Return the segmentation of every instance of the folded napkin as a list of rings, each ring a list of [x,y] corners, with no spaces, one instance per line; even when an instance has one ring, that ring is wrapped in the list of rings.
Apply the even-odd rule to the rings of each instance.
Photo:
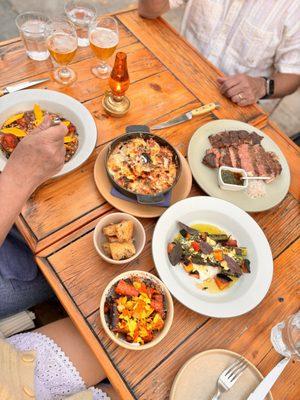
[[[115,188],[113,187],[111,190],[111,195],[112,195],[123,200],[139,204],[136,199],[127,196],[121,193]],[[164,200],[158,203],[155,203],[155,206],[164,207],[169,207],[171,202],[171,198],[172,194],[170,190],[168,193],[164,195]]]
[[[35,320],[35,314],[32,312],[26,311],[24,311],[19,313],[0,320],[0,337],[9,337],[19,332],[26,330],[31,329],[35,327],[33,320],[34,318]]]

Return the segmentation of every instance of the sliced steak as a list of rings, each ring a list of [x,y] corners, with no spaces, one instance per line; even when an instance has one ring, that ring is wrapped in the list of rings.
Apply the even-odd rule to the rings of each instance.
[[[211,168],[218,168],[220,165],[220,161],[221,154],[219,150],[214,148],[207,150],[205,155],[202,161],[202,163]]]
[[[257,145],[253,146],[253,151],[255,155],[256,162],[258,167],[258,175],[261,176],[272,176],[272,171],[269,167],[268,163],[266,159],[266,153],[262,147],[261,145]]]
[[[241,168],[241,161],[238,151],[238,147],[233,147],[234,153],[235,153],[236,165],[237,168]]]
[[[250,148],[251,147],[247,144],[242,144],[241,146],[240,144],[238,151],[241,162],[241,168],[245,169],[248,173],[253,173],[255,172],[255,168],[253,164],[252,156]]]
[[[260,175],[259,172],[258,160],[257,160],[255,151],[254,147],[256,146],[249,146],[249,151],[251,156],[253,167],[255,177]]]
[[[237,167],[238,165],[238,163],[239,157],[238,160],[237,159],[238,154],[235,150],[236,148],[232,146],[228,148],[230,156],[231,162],[231,166],[233,167]]]
[[[224,148],[220,149],[221,151],[220,166],[232,166],[230,154],[229,149],[229,147]]]
[[[242,168],[248,172],[256,176],[269,176],[270,180],[266,182],[269,183],[281,173],[282,169],[281,165],[276,154],[272,152],[266,152],[260,144],[263,138],[255,132],[249,132],[242,130],[237,130],[235,131],[225,131],[209,136],[209,140],[212,146],[213,147],[207,150],[202,162],[210,168],[217,168],[221,166],[228,166]]]
[[[235,131],[227,131],[221,132],[217,134],[209,136],[209,140],[211,144],[214,148],[228,147],[233,146],[238,146],[242,144],[248,144],[252,145],[259,144],[264,137],[259,136],[256,132],[249,132],[242,130],[237,130]]]
[[[271,169],[274,176],[275,177],[281,174],[282,170],[281,164],[280,163],[276,154],[272,152],[266,152],[266,157],[268,164]],[[270,181],[267,182],[271,182],[271,179]]]

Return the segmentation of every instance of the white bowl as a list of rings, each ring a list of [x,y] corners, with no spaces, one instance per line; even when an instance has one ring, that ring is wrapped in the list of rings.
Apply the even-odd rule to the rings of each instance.
[[[245,179],[243,182],[243,185],[238,185],[225,183],[223,180],[222,175],[222,171],[227,170],[231,171],[232,172],[241,173],[243,177],[247,178],[247,173],[244,169],[232,167],[225,166],[221,166],[218,171],[218,182],[221,189],[225,190],[236,191],[240,191],[245,190],[248,186],[248,180]]]
[[[62,169],[54,177],[58,177],[70,172],[77,168],[87,160],[95,148],[97,140],[97,129],[93,118],[90,112],[77,100],[65,94],[51,90],[39,89],[31,89],[29,90],[23,90],[6,95],[0,98],[0,127],[8,117],[21,112],[33,109],[34,104],[39,104],[41,108],[54,113],[58,113],[73,123],[77,129],[79,137],[79,145],[76,152],[69,162],[65,163]],[[4,170],[7,160],[4,154],[0,150],[0,171]]]
[[[150,273],[145,271],[134,270],[125,272],[119,275],[109,282],[109,283],[104,290],[100,302],[100,317],[102,325],[107,335],[117,344],[126,349],[131,350],[145,350],[151,348],[160,342],[166,335],[171,327],[174,315],[174,307],[172,297],[169,291],[162,281],[154,275]],[[137,276],[143,279],[149,279],[155,283],[159,287],[165,298],[167,311],[167,315],[165,320],[165,324],[162,330],[155,335],[154,339],[150,342],[143,345],[138,344],[134,343],[130,343],[125,340],[116,337],[116,336],[110,329],[107,323],[105,318],[104,307],[106,299],[113,285],[120,280],[129,278],[134,276]]]
[[[152,250],[154,262],[159,275],[170,291],[181,303],[198,313],[212,317],[223,318],[241,315],[255,308],[263,299],[267,293],[271,283],[273,274],[273,261],[270,246],[262,230],[252,217],[236,206],[223,200],[206,196],[188,198],[176,203],[167,209],[156,224],[152,240]],[[226,232],[233,235],[241,246],[247,247],[251,270],[251,274],[243,274],[231,288],[218,293],[208,293],[197,287],[198,280],[187,274],[181,266],[171,266],[167,252],[167,246],[174,238],[178,231],[177,220],[187,225],[200,223],[214,225]]]
[[[99,255],[106,261],[112,264],[122,265],[130,262],[137,258],[141,253],[145,245],[146,240],[146,236],[145,231],[143,226],[138,219],[129,214],[118,212],[114,213],[108,214],[101,218],[95,228],[93,238],[95,248]],[[121,260],[114,260],[106,255],[102,247],[102,244],[107,241],[106,237],[103,233],[103,228],[108,225],[121,222],[123,220],[129,220],[133,222],[134,226],[133,237],[134,243],[136,250],[136,254],[131,257],[127,259]]]

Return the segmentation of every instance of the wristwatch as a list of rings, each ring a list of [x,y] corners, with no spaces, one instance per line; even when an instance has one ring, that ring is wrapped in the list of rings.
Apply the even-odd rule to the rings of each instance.
[[[265,77],[261,77],[265,80],[266,91],[266,95],[261,98],[262,99],[267,99],[271,97],[274,93],[275,89],[275,81],[276,80]]]

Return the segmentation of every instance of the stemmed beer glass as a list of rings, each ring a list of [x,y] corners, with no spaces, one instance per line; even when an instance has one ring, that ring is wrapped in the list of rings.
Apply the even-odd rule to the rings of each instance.
[[[68,65],[74,57],[78,46],[76,31],[75,27],[73,23],[64,18],[56,18],[47,23],[46,25],[47,47],[53,59],[59,66],[54,72],[54,78],[56,82],[65,86],[70,85],[77,79],[76,74]]]
[[[92,72],[95,76],[99,78],[104,79],[108,78],[112,69],[107,63],[107,60],[111,57],[115,50],[117,46],[119,41],[119,37],[118,26],[117,22],[114,18],[110,17],[100,17],[94,22],[90,25],[89,32],[89,36],[90,44],[91,48],[96,56],[100,61],[100,65],[92,68]]]

